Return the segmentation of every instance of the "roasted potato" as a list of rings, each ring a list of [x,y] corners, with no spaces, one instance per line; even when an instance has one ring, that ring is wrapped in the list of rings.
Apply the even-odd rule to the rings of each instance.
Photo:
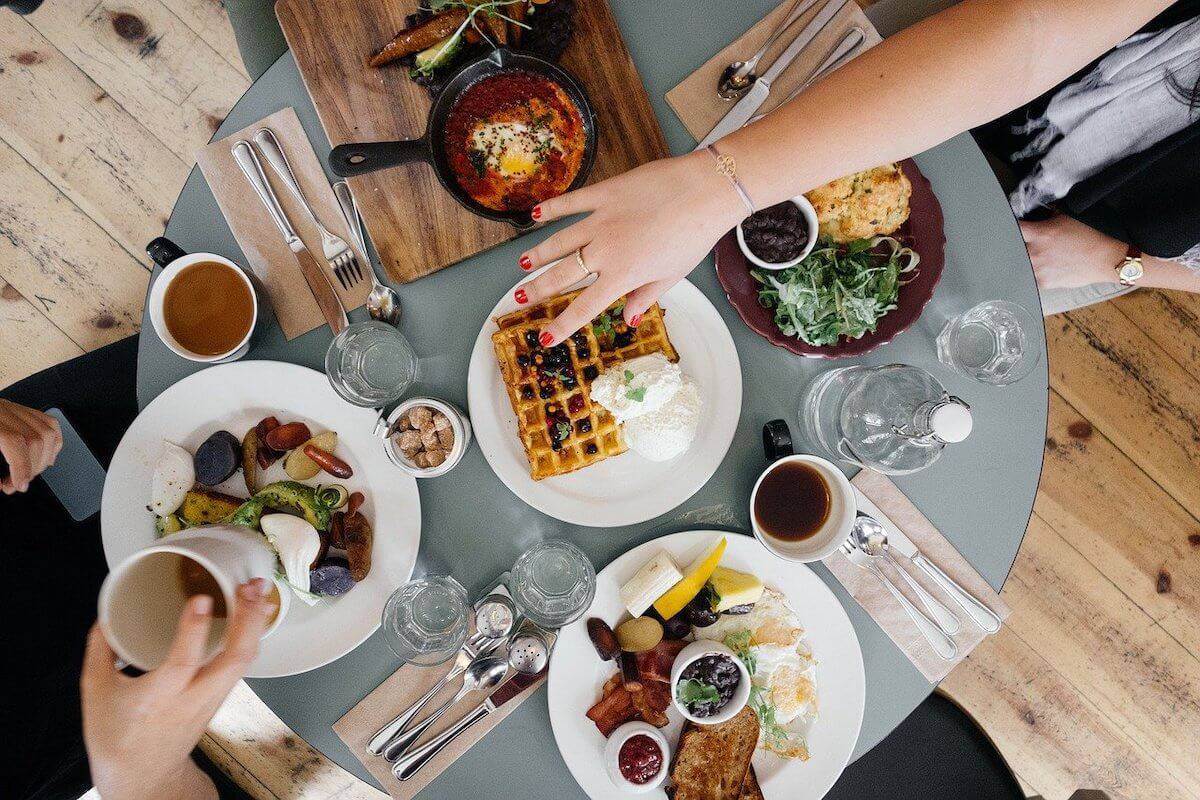
[[[188,526],[214,524],[230,516],[243,504],[242,499],[211,490],[203,489],[193,489],[187,493],[181,506],[176,513]]]
[[[337,445],[337,434],[333,431],[326,431],[313,437],[288,453],[284,463],[285,472],[292,480],[303,481],[311,479],[317,476],[321,470],[320,466],[310,458],[304,451],[306,445],[312,445],[328,453],[333,453]]]

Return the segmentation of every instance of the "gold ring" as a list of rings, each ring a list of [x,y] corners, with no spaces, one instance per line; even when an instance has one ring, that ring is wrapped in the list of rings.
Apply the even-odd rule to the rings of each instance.
[[[584,273],[584,278],[592,277],[596,274],[587,267],[583,258],[581,249],[577,249],[574,254],[576,262]]]

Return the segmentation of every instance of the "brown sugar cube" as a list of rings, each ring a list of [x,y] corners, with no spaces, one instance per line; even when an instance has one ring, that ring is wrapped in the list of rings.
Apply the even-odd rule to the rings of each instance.
[[[412,426],[410,422],[407,412],[399,417],[396,424],[396,430],[401,432],[409,430]]]
[[[426,468],[429,466],[428,461],[428,454],[424,451],[419,451],[413,458],[414,464],[420,468]]]
[[[438,448],[434,450],[430,450],[425,453],[427,463],[429,467],[435,467],[441,465],[446,459],[446,453]]]
[[[423,406],[417,406],[409,411],[408,415],[411,425],[419,430],[423,430],[431,425],[433,417],[433,413],[430,408]]]
[[[449,450],[452,448],[455,440],[454,433],[452,428],[447,427],[446,429],[437,429],[437,435],[439,442],[444,449]]]
[[[396,438],[396,442],[405,456],[411,458],[422,448],[422,441],[420,433],[414,430],[409,429],[402,432]]]
[[[436,431],[430,426],[420,430],[421,443],[423,448],[427,451],[441,448]]]

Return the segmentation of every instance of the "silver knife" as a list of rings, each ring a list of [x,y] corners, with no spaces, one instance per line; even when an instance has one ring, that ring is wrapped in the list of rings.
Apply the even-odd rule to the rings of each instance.
[[[349,323],[343,306],[331,282],[294,230],[268,181],[253,147],[246,141],[240,140],[231,147],[232,155],[283,236],[286,243],[293,254],[325,320],[336,335],[346,328]]]
[[[869,514],[886,527],[889,547],[908,559],[955,601],[977,626],[989,634],[997,632],[1002,624],[999,617],[963,588],[935,564],[922,554],[913,542],[859,490],[855,489],[860,511]]]
[[[865,42],[865,33],[862,28],[856,26],[850,30],[834,48],[824,62],[819,66],[778,105],[781,106],[791,101],[806,88],[840,67],[857,56],[859,47]],[[770,112],[766,112],[752,117],[747,124],[755,122]]]
[[[768,97],[772,81],[778,77],[802,51],[847,4],[850,0],[829,0],[765,72],[749,89],[744,97],[736,103],[733,107],[698,145],[696,149],[702,149],[746,124]]]

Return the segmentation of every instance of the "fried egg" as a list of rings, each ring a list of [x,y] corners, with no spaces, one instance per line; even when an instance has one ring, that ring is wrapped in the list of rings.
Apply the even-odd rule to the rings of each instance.
[[[471,141],[474,150],[483,154],[487,168],[506,178],[526,177],[532,175],[544,160],[549,149],[561,150],[550,127],[545,125],[532,127],[522,122],[513,120],[482,121],[472,132]]]
[[[723,614],[712,626],[694,629],[696,638],[720,641],[750,633],[750,651],[754,657],[753,684],[759,688],[762,702],[772,710],[773,719],[763,720],[763,732],[758,745],[785,757],[808,760],[807,735],[818,715],[815,660],[798,616],[781,593],[767,588],[750,613],[742,615]]]

